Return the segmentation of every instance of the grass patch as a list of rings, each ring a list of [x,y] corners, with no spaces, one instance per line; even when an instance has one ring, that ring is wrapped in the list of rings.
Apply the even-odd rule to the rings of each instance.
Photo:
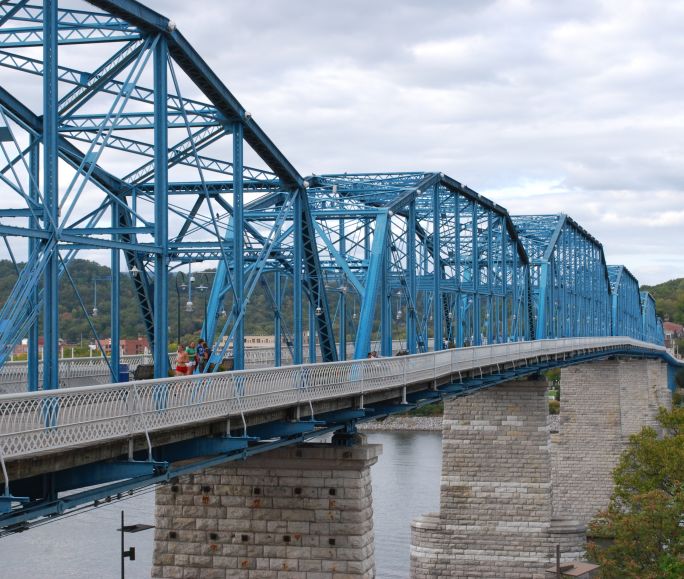
[[[432,403],[413,410],[407,413],[409,416],[428,417],[438,416],[442,416],[444,412],[444,406],[443,401],[438,401],[433,403]]]

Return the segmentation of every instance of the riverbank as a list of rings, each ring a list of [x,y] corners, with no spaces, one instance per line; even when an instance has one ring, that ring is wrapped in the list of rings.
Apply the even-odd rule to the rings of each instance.
[[[391,416],[383,420],[365,422],[357,425],[358,430],[365,431],[441,431],[442,427],[442,416],[423,417],[415,416],[403,416]]]
[[[442,416],[421,417],[401,415],[399,416],[391,416],[383,420],[365,422],[357,425],[358,430],[363,431],[441,431],[442,427]],[[548,419],[549,429],[552,432],[558,432],[560,428],[560,415],[550,415]]]

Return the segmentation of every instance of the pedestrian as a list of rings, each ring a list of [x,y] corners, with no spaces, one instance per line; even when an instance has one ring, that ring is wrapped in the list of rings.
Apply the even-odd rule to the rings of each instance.
[[[177,351],[176,368],[175,372],[177,376],[183,376],[188,374],[188,361],[189,361],[185,346],[183,344],[179,344]]]
[[[203,373],[205,364],[205,343],[203,339],[199,339],[196,350],[196,362],[198,369],[199,373]]]
[[[188,374],[192,374],[194,372],[196,361],[196,344],[192,340],[186,348],[186,352],[188,356]]]
[[[204,346],[204,368],[207,368],[210,359],[212,354],[212,350],[211,349],[206,341],[205,340],[203,344]],[[212,371],[210,366],[208,371]]]

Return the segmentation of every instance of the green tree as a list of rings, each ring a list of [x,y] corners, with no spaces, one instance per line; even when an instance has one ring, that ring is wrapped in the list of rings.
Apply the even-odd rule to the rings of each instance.
[[[656,300],[656,304],[657,314],[666,319],[674,323],[684,324],[684,278],[678,278],[660,284],[655,286],[642,286],[642,289],[650,292]]]
[[[629,444],[613,474],[615,488],[608,510],[599,514],[590,525],[590,535],[610,537],[614,540],[608,547],[601,547],[594,543],[589,546],[589,555],[601,565],[603,579],[631,578],[648,579],[675,579],[684,577],[684,408],[675,408],[671,412],[661,408],[658,418],[665,435],[659,436],[653,428],[648,427],[630,438]]]

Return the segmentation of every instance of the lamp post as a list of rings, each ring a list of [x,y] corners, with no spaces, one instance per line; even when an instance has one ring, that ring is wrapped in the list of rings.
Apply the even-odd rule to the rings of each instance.
[[[181,327],[180,306],[180,302],[181,290],[184,291],[187,289],[188,285],[186,282],[186,275],[182,272],[178,272],[175,277],[175,285],[177,296],[177,345],[180,345],[181,339]],[[179,282],[179,277],[181,281]]]
[[[182,272],[177,273],[175,279],[177,298],[177,335],[179,344],[181,335],[180,326],[180,301],[181,293],[187,289],[187,300],[184,308],[185,312],[190,313],[194,311],[194,305],[192,299],[192,295],[193,287],[202,294],[203,300],[203,305],[204,321],[206,322],[208,304],[207,300],[208,292],[210,288],[209,275],[215,275],[217,271],[206,271],[197,273],[196,276],[192,274],[192,264],[189,262],[187,275]],[[223,308],[219,315],[226,316],[225,308]]]
[[[125,559],[128,558],[134,562],[136,555],[135,547],[130,547],[127,551],[125,548],[125,533],[135,533],[154,528],[154,525],[144,524],[125,525],[124,512],[122,509],[121,514],[121,528],[116,530],[120,531],[121,551],[121,579],[125,579]]]
[[[208,274],[216,272],[200,272],[198,276],[199,285],[195,288],[200,292],[203,297],[203,305],[204,319],[203,326],[206,332],[207,306],[207,295],[209,287],[209,279]],[[206,335],[201,337],[206,340],[207,339]]]
[[[93,277],[94,299],[93,303],[92,316],[97,317],[99,312],[97,306],[97,281],[111,281],[111,276],[102,276],[98,277]]]

